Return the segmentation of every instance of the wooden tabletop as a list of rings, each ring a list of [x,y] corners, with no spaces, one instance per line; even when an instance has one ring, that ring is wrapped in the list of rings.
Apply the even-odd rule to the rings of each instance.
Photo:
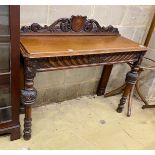
[[[63,56],[84,55],[92,54],[111,53],[124,52],[143,51],[147,51],[146,47],[145,47],[134,42],[121,36],[21,36],[20,40],[21,42],[21,51],[24,57],[36,58],[49,57]]]

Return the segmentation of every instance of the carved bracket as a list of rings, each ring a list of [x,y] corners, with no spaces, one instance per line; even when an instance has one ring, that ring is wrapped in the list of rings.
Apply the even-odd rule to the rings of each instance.
[[[100,32],[108,33],[119,34],[119,32],[117,28],[115,28],[111,25],[110,25],[106,27],[101,27],[97,21],[92,19],[87,19],[87,16],[71,16],[71,18],[63,18],[59,19],[49,26],[46,25],[42,26],[37,23],[33,23],[32,25],[28,26],[22,26],[21,28],[21,32],[25,33],[28,32],[88,32]]]

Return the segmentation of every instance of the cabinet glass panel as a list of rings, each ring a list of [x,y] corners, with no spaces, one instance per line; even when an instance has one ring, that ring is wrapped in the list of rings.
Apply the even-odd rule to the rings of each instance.
[[[11,106],[11,84],[10,80],[11,76],[10,65],[10,58],[11,54],[10,43],[9,26],[9,6],[1,5],[0,8],[0,124],[5,123],[11,121],[12,107]]]
[[[0,8],[0,42],[3,42],[11,40],[8,38],[10,38],[9,35],[9,7],[4,5],[1,5]]]
[[[0,123],[2,123],[10,120],[11,118],[11,98],[10,83],[10,74],[3,74],[5,75],[0,75]]]
[[[0,43],[0,74],[5,72],[9,72],[10,70],[10,44],[8,43]]]
[[[9,6],[7,5],[0,5],[0,15],[4,15],[8,16],[9,14]]]
[[[4,5],[2,6],[0,6],[0,35],[8,35],[9,33],[9,7]]]
[[[4,107],[6,108],[1,108],[0,111],[0,124],[8,122],[12,121],[11,120],[11,107]]]
[[[1,107],[10,106],[10,75],[8,74],[4,75],[0,75],[0,109]]]

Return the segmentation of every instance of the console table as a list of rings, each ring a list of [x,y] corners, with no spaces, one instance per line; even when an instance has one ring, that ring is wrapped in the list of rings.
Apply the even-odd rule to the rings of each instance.
[[[92,19],[89,19],[85,16],[73,16],[70,18],[63,18],[59,19],[55,22],[49,26],[42,26],[36,23],[29,26],[22,26],[21,31],[20,45],[21,53],[24,59],[24,79],[25,84],[24,89],[21,90],[21,101],[25,108],[24,131],[24,139],[27,140],[31,138],[31,106],[35,101],[37,94],[37,90],[33,86],[34,82],[33,82],[36,72],[51,71],[55,70],[70,69],[80,67],[88,67],[100,65],[104,65],[103,71],[97,91],[97,95],[104,95],[106,87],[112,68],[113,64],[120,63],[128,63],[132,66],[131,71],[127,73],[126,80],[126,86],[124,90],[123,94],[117,109],[117,112],[122,112],[125,103],[128,96],[130,92],[133,88],[135,84],[138,77],[137,70],[147,49],[143,46],[121,36],[120,35],[118,29],[111,26],[105,27],[101,27],[97,21]],[[129,107],[127,115],[130,116],[130,107]]]

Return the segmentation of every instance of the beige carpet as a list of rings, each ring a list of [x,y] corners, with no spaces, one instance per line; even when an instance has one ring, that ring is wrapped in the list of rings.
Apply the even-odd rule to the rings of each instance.
[[[155,149],[155,109],[149,109],[143,110],[141,109],[142,103],[134,99],[133,102],[132,115],[130,118],[126,117],[126,107],[122,114],[117,113],[115,110],[119,102],[120,96],[117,96],[106,98],[94,96],[89,96],[63,102],[60,104],[51,104],[46,106],[35,108],[33,110],[33,114],[32,139],[28,141],[24,141],[22,138],[13,142],[9,141],[9,136],[0,136],[0,149],[41,149],[51,149],[55,150],[70,149],[75,149],[79,150],[88,149]],[[23,131],[23,115],[21,115],[21,125]]]

